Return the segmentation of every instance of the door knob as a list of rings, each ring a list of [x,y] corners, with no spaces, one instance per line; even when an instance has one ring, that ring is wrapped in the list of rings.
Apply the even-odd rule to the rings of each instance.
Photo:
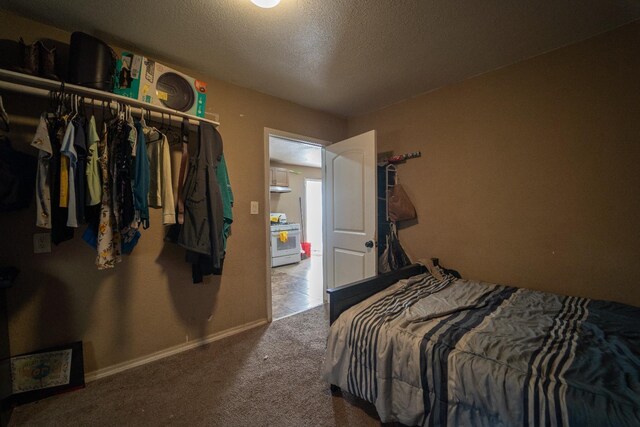
[[[374,246],[374,242],[371,240],[370,240],[366,242],[365,245],[368,248],[373,248]]]

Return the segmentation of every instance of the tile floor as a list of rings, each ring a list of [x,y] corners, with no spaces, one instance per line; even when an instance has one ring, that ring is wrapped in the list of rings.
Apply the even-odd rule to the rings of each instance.
[[[271,268],[272,304],[272,315],[274,320],[315,307],[323,303],[322,256],[313,254],[310,258],[303,260],[299,263],[276,267]]]

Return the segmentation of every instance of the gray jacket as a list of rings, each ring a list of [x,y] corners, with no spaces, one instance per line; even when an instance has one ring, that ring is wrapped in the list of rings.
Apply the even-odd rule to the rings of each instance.
[[[202,265],[202,274],[210,274],[216,269],[221,269],[224,252],[222,239],[223,217],[223,209],[220,190],[216,177],[216,169],[223,152],[223,146],[221,136],[211,124],[201,123],[199,129],[198,143],[195,156],[190,158],[188,171],[184,186],[184,220],[177,242],[188,250],[187,261]]]

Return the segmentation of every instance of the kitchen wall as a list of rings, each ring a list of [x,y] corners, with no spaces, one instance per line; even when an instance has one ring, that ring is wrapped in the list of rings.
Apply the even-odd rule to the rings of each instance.
[[[197,71],[174,67],[208,83],[207,112],[218,113],[230,179],[235,197],[234,219],[223,276],[205,278],[204,284],[192,284],[190,266],[184,262],[184,249],[163,241],[164,233],[159,210],[151,211],[151,228],[145,231],[133,253],[112,270],[98,271],[94,265],[95,253],[78,237],[84,230],[80,227],[74,240],[54,247],[51,254],[33,255],[33,234],[40,231],[35,226],[35,206],[20,212],[0,214],[0,265],[16,265],[21,271],[14,287],[8,293],[12,353],[17,354],[82,339],[85,346],[85,370],[94,372],[242,326],[266,320],[266,259],[267,218],[269,202],[266,198],[264,132],[266,127],[336,142],[346,136],[346,120],[215,79]],[[15,125],[12,135],[14,145],[35,155],[28,143],[33,134],[37,116],[48,107],[48,100],[7,94],[4,102]],[[0,10],[0,39],[16,40],[22,35],[29,43],[43,37],[68,42],[70,33]],[[260,215],[250,215],[251,200],[260,201]]]
[[[372,129],[378,129],[378,151],[392,150],[397,154],[421,150],[423,156],[399,166],[399,175],[418,212],[418,221],[400,229],[400,241],[414,259],[437,256],[445,265],[459,270],[464,277],[568,294],[615,300],[640,306],[640,167],[640,21],[584,41],[411,99],[379,111],[348,120],[350,136]]]
[[[271,212],[282,212],[286,214],[289,222],[296,223],[301,223],[300,206],[299,198],[302,198],[302,205],[304,210],[306,201],[305,196],[305,179],[322,179],[322,169],[318,168],[306,167],[272,162],[270,166],[284,168],[298,173],[289,172],[289,186],[292,192],[286,193],[270,193],[270,205]]]

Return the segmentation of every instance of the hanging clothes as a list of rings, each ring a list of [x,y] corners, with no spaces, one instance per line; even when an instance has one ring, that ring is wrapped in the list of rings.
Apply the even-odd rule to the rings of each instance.
[[[103,135],[98,145],[98,150],[102,182],[102,197],[99,224],[97,238],[97,250],[96,265],[101,269],[114,268],[116,263],[121,261],[121,249],[120,234],[117,228],[113,208],[110,169],[109,133],[105,125],[103,131]]]
[[[35,182],[35,178],[34,171],[37,171],[37,163],[32,156],[14,150],[8,137],[0,134],[0,212],[5,212],[22,209],[28,207],[32,196]],[[2,97],[0,95],[0,131],[10,131],[9,117],[4,108]]]
[[[141,235],[137,229],[138,225],[135,219],[135,214],[133,190],[132,151],[136,144],[137,132],[130,123],[131,119],[125,120],[121,117],[110,126],[109,133],[112,137],[108,140],[114,154],[111,159],[114,176],[112,177],[113,209],[115,216],[115,223],[120,239],[122,253],[131,254]]]
[[[86,194],[86,206],[94,206],[101,203],[102,195],[101,173],[100,168],[98,150],[98,145],[100,138],[98,135],[96,125],[95,116],[92,116],[88,124],[88,128],[86,134],[86,144],[88,153],[87,157],[86,176],[87,189]]]
[[[401,245],[396,230],[395,223],[391,221],[389,234],[386,237],[386,246],[382,254],[379,259],[379,272],[382,273],[393,271],[411,264],[411,261]]]
[[[54,116],[48,122],[49,135],[52,146],[52,156],[50,161],[51,197],[51,218],[52,242],[57,245],[65,241],[73,239],[74,234],[74,228],[66,225],[69,219],[68,204],[68,168],[67,157],[61,154],[61,149],[63,141],[68,130],[66,118],[62,117]]]
[[[38,162],[31,156],[14,150],[9,139],[4,136],[0,136],[0,212],[8,212],[28,208],[32,198],[35,182],[37,166]]]
[[[136,134],[132,133],[132,129],[129,124],[122,120],[118,120],[109,128],[109,145],[113,152],[112,164],[113,178],[113,203],[117,226],[119,231],[121,231],[130,226],[134,219],[135,215],[133,196],[131,167],[132,163],[132,155],[131,150],[132,144],[131,140],[136,138]]]
[[[95,262],[99,269],[113,268],[122,258],[122,254],[131,253],[141,236],[139,227],[148,228],[150,224],[149,207],[162,208],[163,225],[176,224],[176,203],[173,192],[170,151],[168,137],[156,131],[159,138],[152,140],[144,119],[135,123],[128,109],[103,123],[99,132],[94,115],[88,120],[78,108],[78,99],[59,93],[51,99],[57,100],[56,113],[42,114],[31,145],[38,150],[37,163],[30,155],[34,168],[31,187],[36,187],[37,226],[51,229],[52,243],[57,244],[73,238],[75,228],[85,222],[89,225],[81,237],[97,251]],[[175,241],[187,249],[186,259],[191,263],[194,282],[202,281],[204,275],[221,274],[232,221],[233,193],[230,186],[221,136],[211,124],[199,123],[197,147],[191,159],[184,143],[184,161],[189,164],[187,177],[179,187],[184,200],[184,225],[177,225]],[[4,162],[11,158],[10,144],[0,139],[0,174],[4,174]],[[0,191],[11,186],[13,181],[10,175],[2,175]],[[183,138],[188,142],[188,120],[183,126]],[[4,208],[4,192],[0,192],[0,210]],[[71,99],[76,107],[66,105]]]
[[[132,126],[133,120],[130,115],[126,124],[131,128],[128,137],[130,158],[129,171],[131,178],[131,198],[133,210],[133,218],[128,224],[124,224],[120,228],[122,253],[126,254],[130,254],[137,244],[141,234],[138,228],[142,224],[144,229],[149,227],[149,217],[147,201],[148,196],[149,168],[144,140],[144,136],[142,132],[142,125],[138,122]],[[123,221],[130,219],[124,210],[122,216]],[[121,197],[128,197],[128,190],[121,195]],[[122,201],[120,206],[126,205]],[[126,145],[123,145],[123,150],[125,150]]]
[[[38,126],[34,137],[30,145],[38,149],[38,164],[36,176],[36,187],[35,191],[36,199],[36,226],[47,229],[52,229],[51,216],[51,184],[50,165],[53,154],[53,149],[50,137],[50,132],[48,127],[47,114],[43,113],[40,118]]]
[[[97,248],[97,237],[100,218],[102,191],[101,175],[98,151],[98,145],[100,138],[98,135],[95,116],[92,116],[89,120],[84,122],[86,126],[85,131],[87,154],[85,170],[85,220],[87,224],[87,228],[83,234],[82,239],[94,248]]]
[[[222,236],[223,252],[226,252],[227,240],[231,233],[231,225],[233,221],[233,215],[232,210],[234,202],[234,198],[228,175],[225,158],[222,153],[217,169],[216,167],[216,176],[220,187],[223,209],[223,225]]]
[[[150,173],[148,199],[149,206],[155,208],[162,208],[163,212],[162,216],[164,225],[176,224],[176,214],[174,197],[173,193],[171,161],[168,138],[152,127],[145,131],[145,139],[147,142],[147,153],[149,161],[149,167]]]
[[[99,194],[101,198],[100,203],[94,206],[88,204],[87,209],[88,226],[82,237],[85,242],[97,249],[96,264],[99,269],[113,268],[121,259],[121,253],[131,253],[140,237],[133,215],[133,192],[131,153],[131,138],[137,135],[122,117],[116,118],[107,124],[103,124],[102,137],[98,138],[94,116],[87,125],[87,140],[89,155],[87,169],[87,203],[93,203]],[[95,173],[97,164],[100,174]],[[96,187],[100,183],[100,190]]]
[[[149,219],[149,208],[150,188],[150,164],[147,152],[144,133],[144,118],[136,124],[137,137],[136,150],[136,154],[134,162],[134,179],[133,190],[134,198],[135,220],[138,224],[142,224],[143,228],[146,229],[150,226]]]
[[[6,212],[16,210],[23,209],[29,206],[35,184],[35,178],[34,171],[37,171],[37,162],[33,157],[15,150],[14,150],[8,137],[0,134],[0,212]],[[2,98],[0,95],[0,131],[10,131],[8,115],[4,108]]]
[[[61,157],[60,196],[60,206],[67,209],[67,220],[66,225],[69,227],[78,227],[76,202],[76,185],[75,185],[77,161],[77,154],[74,147],[75,133],[75,127],[72,121],[68,121],[60,150]]]
[[[216,170],[223,153],[223,146],[221,137],[217,130],[211,125],[206,123],[200,123],[198,135],[198,143],[195,156],[190,158],[188,174],[184,186],[184,201],[185,215],[178,239],[178,243],[187,249],[186,259],[192,266],[192,274],[194,283],[202,282],[203,276],[213,274],[221,274],[224,256],[223,241],[223,210],[221,192],[216,176]]]
[[[86,135],[85,133],[86,121],[85,117],[78,115],[73,120],[75,135],[73,145],[76,155],[76,162],[74,179],[75,183],[75,194],[76,216],[78,224],[85,223],[85,213],[86,171],[85,173],[87,157]]]

